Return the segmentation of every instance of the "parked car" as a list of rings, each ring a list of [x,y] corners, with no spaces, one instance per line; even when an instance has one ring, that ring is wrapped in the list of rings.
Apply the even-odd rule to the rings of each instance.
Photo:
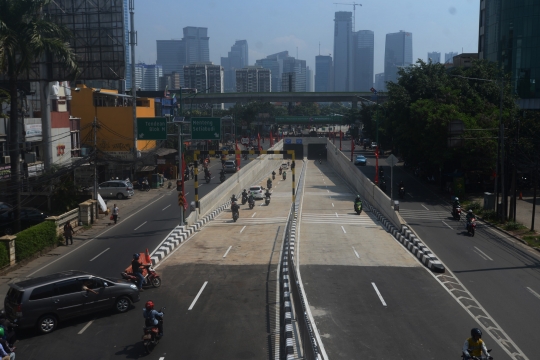
[[[111,180],[103,183],[99,184],[98,188],[98,192],[103,198],[108,197],[115,197],[118,199],[131,198],[134,194],[134,192],[132,183],[126,180]]]
[[[9,210],[13,208],[13,206],[5,202],[0,202],[0,211]]]
[[[21,281],[16,283],[10,283],[4,302],[4,307],[8,319],[17,322],[19,328],[30,328],[35,326],[39,332],[46,334],[55,330],[59,322],[63,320],[93,313],[104,310],[113,309],[120,313],[127,311],[133,303],[140,300],[139,291],[135,285],[123,280],[113,280],[92,275],[81,271],[70,270],[62,272]]]
[[[371,149],[376,149],[377,145],[377,143],[376,142],[372,142],[371,145]]]
[[[355,160],[354,163],[356,165],[365,166],[367,163],[367,159],[362,155],[357,155]]]
[[[236,172],[237,169],[235,160],[226,160],[224,166],[224,172],[232,172],[232,173]]]
[[[254,195],[252,196],[256,199],[264,199],[264,190],[262,186],[251,186],[249,190],[250,193]]]
[[[48,216],[38,209],[30,207],[22,207],[20,214],[21,230],[23,230],[40,223],[44,221]],[[14,208],[9,210],[1,211],[0,214],[0,226],[1,232],[6,235],[10,235],[14,233],[15,223],[15,219]]]

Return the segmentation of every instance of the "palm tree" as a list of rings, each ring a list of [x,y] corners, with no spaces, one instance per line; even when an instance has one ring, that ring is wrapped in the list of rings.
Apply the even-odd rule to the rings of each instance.
[[[71,35],[68,29],[51,21],[43,10],[53,0],[0,0],[0,73],[8,78],[11,103],[10,110],[10,139],[11,177],[10,192],[14,195],[15,215],[15,230],[20,230],[20,176],[21,168],[19,160],[20,134],[17,106],[18,96],[17,83],[19,76],[30,70],[34,63],[39,60],[45,55],[51,55],[68,69],[76,71],[77,67],[75,55],[67,41]]]

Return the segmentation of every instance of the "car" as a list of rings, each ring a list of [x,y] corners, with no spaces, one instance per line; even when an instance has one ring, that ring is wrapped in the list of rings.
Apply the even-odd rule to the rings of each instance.
[[[103,198],[107,197],[111,197],[119,199],[129,198],[133,196],[134,192],[132,183],[126,180],[111,180],[99,184],[98,188],[98,192]]]
[[[376,142],[372,142],[371,145],[371,149],[376,149],[377,147],[377,143]]]
[[[367,164],[367,160],[365,156],[361,155],[357,155],[354,162],[355,165],[365,166]]]
[[[224,172],[230,172],[235,173],[237,170],[236,164],[235,160],[226,160],[224,164]]]
[[[256,199],[264,199],[264,188],[261,186],[251,186],[249,190],[250,193],[254,195],[252,196]]]
[[[288,164],[286,163],[282,163],[281,168],[283,170],[287,170],[288,168]]]
[[[20,212],[21,230],[23,230],[40,223],[44,221],[48,216],[38,209],[30,207],[22,207]],[[5,210],[0,212],[0,231],[5,235],[13,235],[15,226],[14,220],[15,216],[13,208],[9,210]]]
[[[138,288],[133,284],[125,280],[115,280],[97,276],[85,272],[74,270],[70,270],[39,277],[33,278],[10,284],[4,302],[4,308],[7,318],[11,321],[16,321],[20,329],[36,327],[38,331],[44,334],[50,333],[56,329],[59,323],[64,320],[94,313],[100,311],[113,309],[120,313],[126,312],[130,308],[131,304],[140,300],[140,294]]]
[[[13,209],[13,206],[5,202],[0,202],[0,211],[9,210]]]

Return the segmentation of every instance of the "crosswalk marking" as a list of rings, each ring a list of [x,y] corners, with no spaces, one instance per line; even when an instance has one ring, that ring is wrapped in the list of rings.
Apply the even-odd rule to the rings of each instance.
[[[301,219],[302,223],[311,224],[323,224],[346,225],[360,225],[366,227],[381,227],[368,216],[363,213],[361,215],[345,214],[336,214],[338,213],[330,214],[307,214],[303,213]]]
[[[287,217],[278,217],[262,218],[258,217],[254,218],[244,218],[240,217],[236,222],[232,222],[232,218],[226,217],[221,218],[219,217],[210,222],[205,226],[212,226],[233,225],[246,225],[267,224],[282,223],[287,221]]]
[[[418,210],[400,209],[399,212],[401,216],[406,219],[433,220],[444,220],[448,219],[452,217],[449,211],[436,211]]]
[[[330,192],[328,191],[327,193],[321,192],[304,192],[304,195],[307,196],[312,196],[310,195],[319,196],[329,196],[329,195],[333,197],[351,197],[352,199],[353,194],[349,193],[338,193]]]

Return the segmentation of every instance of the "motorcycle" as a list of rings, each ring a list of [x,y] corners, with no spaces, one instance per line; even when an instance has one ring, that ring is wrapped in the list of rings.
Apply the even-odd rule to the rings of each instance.
[[[145,265],[143,273],[144,279],[142,286],[152,286],[156,288],[161,287],[161,278],[153,268],[151,265]],[[138,283],[138,277],[126,271],[121,272],[121,277],[137,285]]]
[[[272,188],[272,181],[267,181],[267,188],[270,189]]]
[[[283,180],[286,180],[286,173],[284,170],[282,176]]]
[[[268,205],[270,204],[270,196],[266,196],[265,199],[265,205],[269,206]]]
[[[220,173],[220,182],[222,183],[224,182],[226,178],[224,173],[222,173],[224,172]]]
[[[147,181],[143,181],[141,184],[140,190],[143,191],[144,191],[148,192],[150,189],[149,185]]]
[[[272,180],[275,180],[275,172],[273,172],[272,175]]]
[[[461,207],[459,206],[455,207],[453,207],[452,214],[453,218],[456,220],[460,220],[461,214]]]
[[[152,325],[143,327],[144,334],[142,338],[144,346],[148,354],[149,354],[160,341],[158,325]],[[155,316],[159,323],[163,323],[163,317]],[[166,309],[163,307],[159,311],[161,314]]]
[[[487,358],[484,356],[477,357],[475,356],[471,356],[470,359],[473,360],[493,360],[493,358],[491,355],[491,353],[492,349],[487,349],[488,354],[490,355],[489,358]],[[462,353],[461,357],[464,359],[465,359],[465,354]],[[468,349],[469,354],[473,351],[472,349]]]
[[[210,183],[211,177],[210,173],[209,173],[205,175],[205,180],[206,184]]]
[[[399,196],[402,200],[403,199],[405,194],[405,190],[403,186],[399,187]]]
[[[476,225],[476,221],[475,219],[471,219],[473,220],[467,222],[467,230],[468,234],[469,234],[473,237],[474,237]]]
[[[184,175],[184,181],[190,180],[189,179],[189,172],[186,172]]]
[[[247,154],[244,154],[243,156],[243,160],[248,160],[248,158]]]
[[[358,216],[359,214],[360,216],[362,209],[362,202],[355,202],[354,207],[354,209]]]
[[[233,221],[236,222],[238,220],[239,216],[239,212],[237,211],[233,211],[232,214]]]
[[[382,181],[380,184],[380,189],[384,192],[386,192],[386,185],[385,181]]]
[[[254,200],[250,200],[249,203],[249,209],[253,209],[255,204],[255,201]]]
[[[168,183],[168,189],[172,188],[172,183],[170,180]]]
[[[282,170],[283,169],[279,168],[279,175],[282,175]]]
[[[320,158],[319,163],[320,164],[322,164],[322,160]]]
[[[248,200],[248,199],[247,195],[242,195],[242,205],[246,205],[245,204]]]

